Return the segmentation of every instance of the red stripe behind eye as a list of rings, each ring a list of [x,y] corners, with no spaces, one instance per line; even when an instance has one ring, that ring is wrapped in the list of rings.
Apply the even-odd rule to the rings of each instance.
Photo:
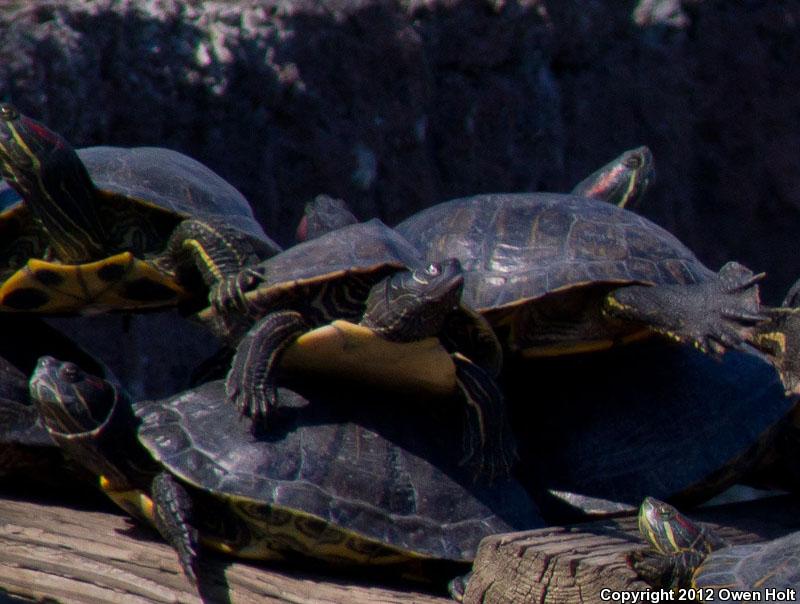
[[[64,141],[61,136],[35,121],[29,118],[23,116],[22,119],[24,126],[34,132],[38,137],[51,143],[55,149],[64,146]]]

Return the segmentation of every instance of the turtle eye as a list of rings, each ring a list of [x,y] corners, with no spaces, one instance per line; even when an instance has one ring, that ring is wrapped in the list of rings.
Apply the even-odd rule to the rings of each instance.
[[[674,515],[672,509],[666,506],[659,506],[658,511],[660,516],[664,517],[665,518],[670,518]]]
[[[436,263],[432,263],[427,267],[425,272],[430,276],[434,277],[439,275],[441,270],[440,264]]]
[[[59,371],[59,375],[61,379],[69,383],[73,383],[78,381],[79,375],[79,370],[78,366],[73,363],[64,363]]]
[[[16,119],[19,115],[18,111],[12,104],[8,103],[2,103],[0,106],[0,116],[2,119],[10,121]]]
[[[636,170],[640,168],[642,164],[642,158],[638,155],[633,155],[629,157],[624,161],[626,167]]]

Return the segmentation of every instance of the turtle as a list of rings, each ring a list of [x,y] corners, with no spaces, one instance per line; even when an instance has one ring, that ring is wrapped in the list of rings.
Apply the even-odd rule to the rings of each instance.
[[[9,314],[0,314],[0,330],[3,334],[0,344],[0,475],[6,485],[9,480],[27,487],[42,487],[57,490],[67,485],[74,486],[76,479],[87,481],[87,474],[64,455],[49,436],[29,395],[28,379],[39,357],[44,354],[56,354],[82,364],[110,380],[115,379],[108,369],[66,336],[37,317],[20,317]]]
[[[638,205],[641,199],[655,178],[655,167],[652,153],[647,146],[640,146],[626,151],[588,176],[573,187],[570,194],[606,201],[622,208],[632,209]]]
[[[746,593],[749,601],[755,595],[762,597],[770,590],[795,590],[793,601],[798,601],[796,592],[800,587],[800,530],[769,541],[736,545],[729,544],[711,528],[694,522],[679,512],[675,507],[649,496],[642,502],[638,517],[640,531],[652,549],[633,552],[629,562],[642,578],[657,587],[696,589],[701,600],[713,600],[722,588],[727,590],[725,600],[740,601],[738,594]]]
[[[609,202],[618,206],[631,208],[636,206],[655,178],[655,169],[653,155],[648,147],[642,146],[626,151],[578,183],[572,190],[571,194]],[[332,230],[358,222],[358,218],[353,214],[346,201],[323,194],[316,197],[304,206],[304,214],[296,230],[296,240],[300,242],[315,238]]]
[[[781,382],[772,367],[757,355],[731,350],[718,360],[691,347],[650,338],[593,354],[534,359],[507,359],[500,381],[519,449],[514,474],[537,500],[547,521],[559,525],[636,511],[643,498],[650,495],[682,505],[696,505],[705,502],[734,484],[747,480],[771,457],[793,415],[795,398],[785,396]],[[535,374],[537,389],[547,393],[547,405],[533,404],[529,385]]]
[[[223,553],[252,559],[315,560],[332,567],[384,568],[388,572],[424,579],[424,566],[445,562],[461,573],[474,555],[480,539],[489,534],[543,525],[537,509],[520,485],[510,478],[490,485],[473,483],[453,454],[452,434],[439,430],[436,422],[424,425],[408,416],[389,416],[371,395],[355,390],[281,390],[282,414],[278,437],[255,437],[226,400],[224,382],[217,379],[163,400],[133,401],[120,389],[83,371],[78,365],[42,357],[30,381],[31,394],[53,438],[97,475],[102,489],[125,511],[154,525],[177,552],[186,577],[198,581],[198,541]],[[440,408],[442,422],[457,409]],[[319,404],[319,398],[338,398],[338,403]]]
[[[232,186],[201,163],[177,151],[155,147],[90,147],[76,151],[62,136],[22,113],[13,104],[1,103],[0,108],[0,174],[23,200],[0,212],[0,231],[3,241],[0,251],[0,310],[69,313],[166,307],[187,299],[205,300],[206,287],[226,274],[278,252],[280,247],[264,233],[246,199]]]
[[[640,215],[603,201],[566,194],[548,193],[483,194],[448,201],[419,212],[397,225],[395,230],[419,250],[427,263],[454,256],[461,261],[464,273],[463,303],[484,315],[497,332],[507,352],[528,358],[596,351],[656,333],[718,355],[730,348],[752,351],[753,327],[766,318],[760,311],[758,282],[764,277],[735,262],[728,262],[716,273],[710,269],[673,235]]]
[[[322,194],[316,196],[312,201],[307,203],[304,208],[304,214],[296,229],[295,237],[298,243],[313,239],[330,231],[359,222],[344,200]]]
[[[395,390],[404,375],[413,383],[420,383],[422,374],[443,364],[440,360],[428,365],[432,356],[419,357],[408,369],[391,362],[394,345],[439,339],[445,344],[446,367],[433,372],[432,380],[445,380],[444,394],[461,393],[466,402],[465,458],[486,478],[507,473],[514,457],[514,445],[505,416],[502,393],[493,380],[502,366],[502,350],[491,328],[481,316],[459,302],[463,283],[459,261],[453,260],[421,265],[417,252],[403,238],[377,219],[340,228],[293,247],[222,281],[211,295],[213,304],[200,318],[225,340],[238,344],[226,382],[229,399],[242,413],[252,418],[255,426],[263,425],[276,404],[277,367],[286,366],[289,353],[301,359],[293,364],[307,371],[312,366],[341,377],[348,373],[361,383],[368,378],[368,369],[389,374],[376,380]],[[322,347],[326,338],[339,342],[348,337],[350,343],[331,355]],[[356,350],[359,356],[348,366],[342,365]],[[308,331],[333,323],[334,330]],[[417,357],[420,349],[413,347],[410,355]]]

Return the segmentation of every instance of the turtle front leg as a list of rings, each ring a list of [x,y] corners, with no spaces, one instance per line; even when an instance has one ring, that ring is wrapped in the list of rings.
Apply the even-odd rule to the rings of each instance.
[[[184,573],[193,584],[197,586],[198,554],[198,531],[191,525],[192,509],[192,501],[188,492],[176,479],[166,472],[161,472],[153,479],[151,487],[151,497],[153,504],[153,518],[156,529],[169,544],[176,550]]]
[[[507,477],[517,456],[515,440],[506,413],[506,407],[502,391],[494,379],[483,369],[460,354],[456,353],[451,356],[456,367],[457,383],[465,402],[464,450],[465,454],[461,463],[473,468],[475,476],[489,482]]]
[[[702,351],[720,354],[729,348],[752,351],[751,343],[754,335],[754,327],[766,318],[761,312],[757,283],[764,277],[764,273],[756,274],[738,263],[729,262],[718,272],[718,278],[697,284],[681,285],[628,286],[612,291],[606,298],[602,312],[609,318],[640,323],[653,331],[667,336],[680,342],[690,342]]]
[[[206,287],[210,289],[226,277],[237,273],[246,267],[257,263],[279,252],[281,248],[269,241],[260,241],[222,221],[211,220],[187,219],[180,223],[173,232],[167,244],[167,258],[173,263],[179,277],[188,270],[198,271]]]
[[[241,413],[252,418],[254,425],[264,422],[271,409],[277,405],[277,392],[275,373],[280,361],[281,354],[301,335],[310,328],[301,315],[293,310],[270,313],[250,329],[237,347],[226,381],[226,393],[229,401],[233,403]]]

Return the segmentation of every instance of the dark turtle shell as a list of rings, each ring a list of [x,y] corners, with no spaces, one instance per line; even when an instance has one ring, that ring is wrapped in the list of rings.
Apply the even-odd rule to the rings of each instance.
[[[789,589],[800,590],[800,531],[770,541],[726,547],[712,552],[695,571],[692,580],[693,587],[718,590],[722,588],[750,592],[754,590],[760,591],[763,597],[768,589],[785,590]],[[798,601],[794,598],[786,601]]]
[[[258,275],[256,288],[246,294],[249,305],[265,312],[302,305],[306,319],[317,325],[336,319],[360,321],[370,287],[390,274],[408,267],[419,267],[422,261],[418,252],[401,236],[378,219],[353,224],[327,233],[311,240],[297,244],[247,270]],[[229,321],[222,325],[217,325],[219,318],[209,308],[199,313],[199,318],[225,339],[236,341],[250,325],[239,325],[237,330]]]
[[[220,221],[236,229],[257,249],[270,250],[271,254],[281,249],[265,233],[255,218],[247,199],[231,185],[203,164],[179,152],[157,147],[126,148],[102,146],[77,150],[103,200],[98,209],[105,225],[109,228],[110,257],[86,264],[68,265],[43,261],[49,245],[45,233],[35,224],[23,202],[12,203],[15,197],[8,193],[8,205],[0,213],[0,233],[4,242],[0,247],[0,276],[5,281],[0,289],[0,308],[7,310],[27,310],[57,312],[93,309],[162,307],[172,304],[188,294],[163,267],[156,267],[152,261],[165,250],[169,237],[180,220],[191,217],[209,221]]]
[[[561,292],[596,283],[621,284],[690,284],[713,278],[715,273],[706,267],[673,235],[641,216],[604,202],[582,197],[553,193],[528,194],[488,194],[448,201],[419,212],[398,225],[396,230],[421,251],[428,261],[457,256],[465,271],[465,302],[478,309],[496,309],[538,299],[555,292]]]
[[[101,191],[118,196],[131,203],[159,207],[180,218],[194,217],[208,219],[221,219],[258,241],[270,241],[255,218],[249,202],[237,189],[206,166],[194,159],[176,151],[157,147],[126,148],[105,146],[98,146],[78,150],[78,155],[86,167],[94,183]],[[111,210],[122,214],[121,207]],[[136,212],[136,207],[130,207],[129,212]]]
[[[288,389],[280,391],[282,417],[276,420],[276,436],[255,440],[249,427],[226,401],[223,382],[211,382],[167,400],[135,404],[135,412],[141,420],[139,440],[171,473],[235,511],[248,527],[231,549],[245,549],[261,539],[269,542],[268,549],[290,555],[304,554],[331,562],[389,564],[411,558],[468,561],[474,556],[479,541],[486,535],[542,525],[537,510],[518,483],[508,480],[490,486],[474,483],[453,452],[461,449],[454,431],[439,430],[437,421],[421,425],[408,417],[384,414],[384,394],[380,405],[340,389],[335,395],[314,394],[307,399]],[[332,399],[320,405],[318,397]]]
[[[259,269],[264,278],[262,288],[278,287],[290,284],[299,286],[303,283],[320,280],[330,280],[356,273],[369,273],[387,267],[394,270],[411,266],[419,266],[422,260],[418,251],[394,230],[375,218],[366,222],[349,225],[329,232],[322,236],[296,245],[262,262]]]
[[[510,362],[506,367],[505,389],[511,422],[515,428],[520,454],[517,476],[532,490],[555,491],[551,521],[568,522],[581,513],[593,514],[600,508],[587,497],[635,506],[647,495],[697,505],[722,491],[759,464],[763,454],[769,452],[795,401],[785,396],[773,368],[754,356],[733,351],[716,360],[691,347],[648,340],[594,354]],[[546,405],[534,405],[531,383],[537,392],[547,392]],[[565,509],[564,501],[580,509]],[[564,492],[584,497],[564,496]]]

